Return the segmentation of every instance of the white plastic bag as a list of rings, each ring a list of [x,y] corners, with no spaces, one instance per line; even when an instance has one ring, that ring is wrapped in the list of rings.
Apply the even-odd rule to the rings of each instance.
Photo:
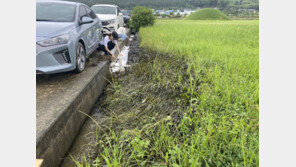
[[[124,56],[120,55],[119,56],[119,71],[121,72],[125,70],[123,65],[122,58]]]
[[[112,63],[112,65],[110,65],[110,69],[111,68],[113,73],[116,72],[120,71],[121,72],[125,70],[124,66],[125,67],[129,67],[131,66],[127,65],[128,57],[129,47],[125,46],[124,46],[120,54],[119,53],[119,57],[118,62]]]

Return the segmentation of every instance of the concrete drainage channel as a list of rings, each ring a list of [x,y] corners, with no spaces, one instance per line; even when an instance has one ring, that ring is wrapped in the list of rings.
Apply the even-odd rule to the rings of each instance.
[[[66,166],[75,166],[75,165],[70,157],[65,158],[70,150],[79,150],[78,145],[74,141],[78,142],[85,136],[94,129],[93,125],[90,121],[90,119],[85,122],[88,116],[92,111],[94,105],[106,86],[107,85],[110,72],[108,61],[101,61],[96,66],[88,67],[81,74],[65,73],[47,76],[37,77],[36,82],[36,159],[40,159],[43,160],[41,166],[43,167]],[[98,121],[103,121],[101,114],[95,114],[91,116]],[[88,150],[93,150],[92,144],[95,145],[95,143],[87,143],[92,146],[89,149],[85,148],[88,153],[92,152]],[[121,48],[129,42],[123,41],[119,43]],[[81,151],[72,151],[74,156],[75,153],[79,154]],[[87,130],[81,130],[84,124]],[[93,54],[98,54],[97,52]],[[80,130],[82,134],[80,135]]]
[[[108,116],[101,112],[98,107],[105,96],[104,92],[103,92],[94,106],[90,115],[87,115],[88,119],[85,122],[81,130],[72,145],[68,151],[68,154],[61,164],[60,167],[71,167],[76,166],[75,162],[72,160],[74,159],[79,162],[83,161],[85,159],[88,161],[93,161],[96,157],[98,153],[97,151],[99,147],[97,138],[99,134],[99,129],[101,129],[104,124],[105,121],[109,121]],[[128,47],[124,46],[121,50],[123,54],[123,66],[129,68],[130,66],[128,65],[124,65],[127,63],[128,55]],[[110,72],[119,72],[119,65],[121,63],[116,63],[115,67],[111,68],[110,67]]]
[[[90,158],[94,160],[98,153],[97,152],[98,148],[97,137],[97,131],[100,127],[100,125],[104,124],[104,121],[107,120],[105,115],[104,114],[100,112],[98,108],[94,107],[90,115],[90,119],[87,119],[80,132],[76,138],[68,152],[69,153],[66,157],[62,162],[60,166],[61,167],[71,167],[76,166],[74,160],[73,162],[73,157],[76,161],[81,162],[85,157],[88,161]]]

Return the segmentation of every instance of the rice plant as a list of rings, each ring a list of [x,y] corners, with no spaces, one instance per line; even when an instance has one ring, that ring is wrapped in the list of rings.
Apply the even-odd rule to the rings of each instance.
[[[187,135],[182,144],[181,149],[183,156],[187,155],[195,160],[200,164],[214,166],[259,166],[258,146],[259,140],[258,122],[259,110],[259,34],[258,21],[213,21],[166,20],[159,21],[152,27],[142,28],[140,31],[142,42],[140,46],[168,54],[173,55],[179,59],[184,59],[188,67],[186,72],[190,77],[187,89],[188,99],[198,101],[198,105],[195,103],[191,103],[190,107],[187,111],[190,116],[184,116],[180,125],[181,131]],[[189,166],[194,160],[190,161],[181,157],[182,166]],[[197,152],[190,152],[193,146]],[[187,129],[192,126],[195,128]]]
[[[133,71],[122,77],[116,79],[116,89],[109,85],[106,91],[108,96],[102,103],[100,109],[109,114],[110,119],[109,124],[105,124],[107,131],[98,136],[101,144],[98,156],[92,165],[97,166],[185,166],[222,166],[242,166],[246,167],[259,166],[259,27],[258,21],[202,21],[180,20],[163,20],[156,22],[155,26],[140,28],[141,47],[144,53],[139,55],[140,61],[134,65]]]

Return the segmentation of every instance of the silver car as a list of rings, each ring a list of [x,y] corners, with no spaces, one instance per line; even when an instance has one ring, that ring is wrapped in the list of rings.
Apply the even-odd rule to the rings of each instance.
[[[81,3],[62,1],[37,1],[36,4],[36,74],[48,74],[57,73],[75,70],[78,72],[82,72],[85,68],[86,58],[97,49],[99,42],[102,36],[102,27],[101,22],[93,11],[87,6]]]

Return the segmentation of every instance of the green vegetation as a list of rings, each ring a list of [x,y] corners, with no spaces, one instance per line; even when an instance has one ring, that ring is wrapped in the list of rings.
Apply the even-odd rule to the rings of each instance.
[[[140,61],[133,65],[133,70],[123,77],[113,78],[112,83],[107,89],[107,98],[101,102],[100,110],[106,113],[111,118],[103,126],[98,133],[99,155],[93,163],[94,166],[187,166],[242,166],[246,167],[253,166],[259,166],[259,37],[259,21],[203,21],[179,20],[157,20],[154,26],[140,28],[141,46],[144,50],[139,56]],[[90,165],[89,162],[84,162],[84,166]]]
[[[191,14],[187,17],[187,19],[192,20],[229,20],[229,17],[222,12],[216,9],[206,8],[199,10]]]
[[[180,124],[176,130],[180,135],[172,134],[167,131],[161,133],[166,133],[167,144],[165,144],[163,150],[166,148],[175,148],[176,155],[181,155],[178,161],[180,166],[191,166],[195,159],[200,164],[212,166],[259,166],[259,138],[258,124],[259,88],[259,34],[258,21],[201,21],[197,22],[191,21],[172,21],[166,20],[161,22],[157,22],[156,26],[141,29],[142,46],[154,50],[168,54],[172,54],[182,59],[188,64],[188,68],[185,74],[190,76],[188,83],[180,81],[180,85],[184,85],[187,91],[180,96],[191,102],[190,107],[185,110]],[[167,83],[168,78],[158,77],[159,82]],[[179,78],[183,78],[184,74],[179,73]],[[170,64],[165,71],[169,72]],[[158,63],[156,58],[154,64]],[[171,163],[177,163],[172,160]],[[199,102],[198,106],[195,101]]]
[[[129,23],[129,25],[134,32],[138,32],[141,26],[142,27],[149,26],[154,24],[156,19],[154,15],[153,14],[152,10],[148,8],[140,6],[136,6],[131,13],[131,19]]]
[[[208,7],[216,7],[225,9],[226,8],[246,8],[248,9],[253,8],[259,10],[259,0],[69,0],[72,1],[81,2],[87,5],[91,6],[95,4],[116,4],[122,8],[129,9],[131,9],[136,6],[144,6],[155,9],[174,9],[195,8],[199,7],[203,8]]]

